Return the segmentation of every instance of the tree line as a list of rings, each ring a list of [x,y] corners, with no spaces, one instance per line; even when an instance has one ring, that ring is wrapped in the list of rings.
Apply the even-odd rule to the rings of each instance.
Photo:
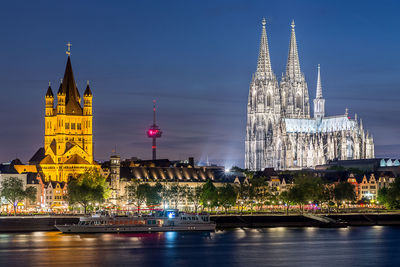
[[[324,182],[321,178],[303,174],[299,174],[294,180],[292,184],[284,191],[269,186],[266,177],[259,177],[250,179],[248,183],[233,184],[227,183],[217,188],[210,179],[204,185],[191,188],[187,186],[182,186],[177,183],[167,183],[163,184],[159,182],[153,185],[145,182],[135,181],[126,188],[128,202],[137,207],[138,213],[142,206],[152,207],[161,205],[166,208],[166,203],[172,203],[172,208],[177,208],[179,203],[188,203],[193,206],[196,212],[201,208],[211,211],[216,208],[224,210],[226,213],[235,207],[237,211],[241,213],[245,210],[252,212],[257,211],[261,211],[265,205],[273,205],[280,204],[285,206],[287,214],[291,207],[295,205],[300,206],[300,211],[304,212],[304,206],[311,203],[317,205],[324,206],[329,213],[331,207],[335,205],[338,210],[343,202],[354,201],[356,196],[353,185],[347,182],[340,182],[334,185]]]
[[[125,189],[125,195],[120,199],[136,207],[138,212],[145,206],[149,208],[175,208],[179,206],[190,207],[196,212],[203,210],[211,211],[222,210],[226,213],[232,211],[243,213],[245,210],[251,212],[262,211],[267,205],[278,205],[285,207],[287,214],[294,205],[303,213],[305,205],[312,204],[316,207],[327,209],[328,214],[334,206],[338,211],[343,202],[354,202],[356,197],[354,186],[348,182],[328,183],[319,177],[315,177],[309,174],[299,172],[286,189],[270,187],[266,177],[254,177],[245,182],[238,184],[227,183],[217,187],[209,179],[203,184],[193,187],[182,185],[177,182],[157,182],[153,184],[134,179]],[[79,204],[83,207],[85,214],[94,203],[102,204],[111,196],[111,191],[105,177],[95,170],[90,170],[68,182],[66,199],[70,205]],[[16,178],[9,178],[1,182],[0,196],[13,206],[15,215],[18,203],[26,199],[34,201],[36,194],[36,189],[28,186],[25,190],[21,180]],[[389,209],[400,209],[400,180],[396,179],[390,187],[380,189],[378,193],[378,201],[383,204]]]

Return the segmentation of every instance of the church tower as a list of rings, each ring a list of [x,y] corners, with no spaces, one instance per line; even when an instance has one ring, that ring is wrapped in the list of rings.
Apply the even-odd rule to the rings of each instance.
[[[88,83],[84,94],[83,109],[81,105],[81,98],[73,74],[69,48],[67,52],[68,57],[64,75],[57,93],[57,105],[54,109],[54,96],[50,84],[45,97],[45,116],[44,157],[40,162],[38,167],[44,176],[45,181],[55,181],[66,182],[70,179],[76,177],[85,171],[90,168],[99,168],[98,164],[93,161],[93,136],[92,121],[93,117],[92,108],[92,103],[93,95]]]
[[[320,66],[318,63],[318,73],[317,82],[316,97],[314,100],[314,118],[318,119],[318,120],[322,119],[325,115],[325,100],[322,95],[322,88],[320,74]]]
[[[259,53],[256,72],[254,74],[250,85],[247,110],[247,119],[245,148],[246,152],[245,157],[245,168],[253,170],[258,170],[267,166],[272,166],[273,162],[273,133],[276,129],[275,126],[279,120],[281,111],[281,103],[278,83],[275,75],[272,71],[266,29],[266,20],[262,19],[262,29]]]
[[[282,106],[283,114],[288,118],[310,118],[310,113],[309,96],[307,84],[303,73],[301,73],[299,58],[296,39],[295,30],[295,24],[293,19],[291,26],[291,35],[289,48],[289,52],[285,75],[282,79],[280,84],[281,90]]]

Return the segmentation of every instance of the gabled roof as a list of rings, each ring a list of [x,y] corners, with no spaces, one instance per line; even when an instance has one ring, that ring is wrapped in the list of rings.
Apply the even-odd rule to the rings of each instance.
[[[37,151],[32,157],[29,161],[29,164],[34,165],[34,164],[38,164],[45,156],[45,151],[43,147],[42,147],[37,150]]]
[[[90,164],[89,162],[78,155],[75,154],[65,162],[63,163],[66,164]]]
[[[49,155],[48,155],[39,163],[42,164],[54,164],[54,162],[51,156]]]
[[[17,172],[21,174],[22,173],[31,173],[29,172],[37,173],[37,170],[36,165],[25,165],[21,164],[23,165],[14,165],[14,167]]]

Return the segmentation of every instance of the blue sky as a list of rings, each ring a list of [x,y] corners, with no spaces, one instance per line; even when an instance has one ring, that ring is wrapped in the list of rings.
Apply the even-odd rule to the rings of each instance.
[[[65,45],[69,40],[72,44],[72,64],[78,87],[83,92],[86,80],[90,80],[94,98],[95,158],[106,161],[115,145],[122,157],[139,157],[145,159],[151,158],[151,142],[145,135],[146,128],[152,123],[152,100],[157,99],[159,113],[158,122],[164,132],[158,147],[159,158],[182,159],[192,156],[202,161],[208,156],[210,161],[243,166],[247,96],[251,75],[255,71],[263,17],[267,18],[267,29],[273,70],[279,78],[286,66],[291,20],[295,20],[301,67],[308,83],[310,98],[314,98],[315,94],[317,64],[321,64],[322,85],[328,115],[343,114],[347,106],[352,117],[356,112],[374,137],[376,156],[400,157],[399,81],[400,65],[399,45],[400,41],[398,16],[400,5],[395,1],[229,1],[9,1],[2,3],[0,11],[0,121],[0,161],[8,161],[16,157],[26,162],[43,143],[44,97],[49,80],[53,85],[53,90],[57,89],[66,64]]]

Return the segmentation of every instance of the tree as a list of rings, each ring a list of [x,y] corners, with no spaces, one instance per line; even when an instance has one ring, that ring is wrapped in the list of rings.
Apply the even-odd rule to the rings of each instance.
[[[201,205],[202,188],[201,186],[197,186],[197,187],[189,189],[188,190],[187,195],[188,201],[192,202],[194,206],[195,210],[195,214],[196,213],[198,212],[198,209]]]
[[[166,204],[170,201],[171,196],[171,192],[169,186],[168,187],[166,183],[164,184],[159,183],[161,182],[157,182],[155,186],[156,187],[158,192],[159,192],[160,197],[163,204],[163,206],[164,210],[167,206]]]
[[[159,189],[156,185],[152,186],[151,187],[148,183],[142,185],[144,186],[145,198],[147,207],[159,205],[162,201],[159,190],[157,189]]]
[[[217,200],[218,194],[218,192],[216,188],[210,179],[203,185],[202,190],[200,197],[200,201],[204,207],[212,208],[218,204],[218,198]]]
[[[188,188],[187,186],[181,186],[177,183],[174,184],[170,186],[170,196],[174,203],[174,207],[177,208],[178,204],[185,199],[187,194]]]
[[[286,216],[287,214],[288,216],[290,207],[293,202],[293,196],[291,196],[291,191],[286,190],[286,191],[281,192],[280,196],[279,194],[279,199],[285,204],[286,208]]]
[[[325,188],[324,184],[321,178],[312,176],[306,173],[299,173],[294,180],[294,184],[289,190],[288,195],[291,201],[292,202],[300,205],[300,209],[303,213],[304,204],[311,202],[320,201],[322,197],[324,188]]]
[[[76,179],[72,178],[68,183],[67,192],[67,197],[68,202],[72,205],[77,203],[82,205],[84,209],[84,213],[87,214],[87,208],[90,204],[92,202],[102,203],[109,197],[110,191],[108,184],[105,177],[98,171],[94,169],[91,169],[86,171],[77,178]]]
[[[146,199],[146,193],[148,184],[143,184],[142,182],[141,184],[139,180],[134,180],[132,183],[127,186],[126,187],[126,192],[128,201],[133,203],[137,206],[137,210],[139,214],[140,212],[140,207],[145,203]]]
[[[24,190],[22,180],[19,179],[15,177],[5,178],[1,183],[1,186],[0,195],[6,199],[13,207],[14,213],[14,217],[16,214],[16,208],[19,202],[20,202],[26,199],[33,201],[36,199],[36,188],[29,186]]]
[[[179,186],[178,195],[178,203],[182,203],[183,201],[187,199],[188,195],[188,193],[190,190],[188,186],[186,185],[182,186]]]
[[[396,178],[394,182],[387,188],[385,187],[379,190],[378,193],[378,201],[383,204],[389,209],[396,209],[400,208],[400,178]]]
[[[347,182],[341,182],[337,184],[336,183],[335,187],[333,191],[336,204],[338,209],[341,202],[346,201],[350,201],[354,200],[356,195],[355,196],[354,186],[351,184]]]
[[[261,207],[270,199],[272,195],[271,194],[267,183],[265,177],[260,177],[256,178],[251,179],[251,188],[249,196],[251,203],[250,202],[251,206],[255,200],[257,206]]]
[[[225,209],[225,213],[227,214],[228,209],[236,204],[237,194],[234,187],[230,184],[225,184],[225,185],[219,188],[218,189],[218,201],[221,206]]]
[[[240,212],[241,216],[243,214],[243,210],[246,206],[248,201],[249,201],[250,196],[250,192],[251,188],[250,184],[243,182],[239,184],[236,189],[237,191],[237,203],[239,208],[240,206]]]
[[[237,166],[233,166],[230,168],[230,172],[241,173],[245,172],[246,170],[247,169],[243,169]]]
[[[327,205],[327,209],[328,215],[330,212],[330,207],[335,204],[333,203],[334,197],[334,191],[333,187],[327,184],[326,184],[321,196],[321,201]]]

